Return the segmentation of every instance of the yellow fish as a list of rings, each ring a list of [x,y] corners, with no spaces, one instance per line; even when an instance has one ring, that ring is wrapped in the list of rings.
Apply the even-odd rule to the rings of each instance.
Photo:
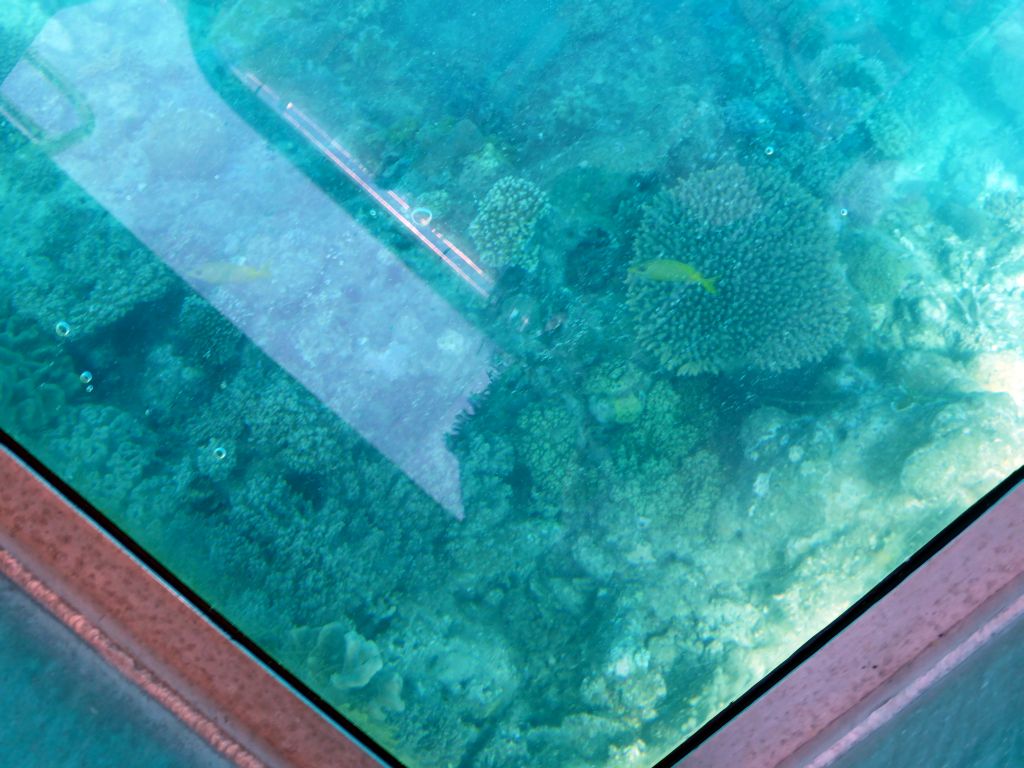
[[[244,283],[250,282],[268,277],[270,273],[266,268],[233,263],[225,261],[209,262],[200,265],[187,273],[187,277],[208,283],[222,285]]]
[[[661,282],[689,282],[699,285],[710,294],[717,294],[718,290],[715,284],[717,277],[708,278],[704,276],[692,265],[677,260],[660,258],[646,261],[629,267],[628,271],[630,275]]]

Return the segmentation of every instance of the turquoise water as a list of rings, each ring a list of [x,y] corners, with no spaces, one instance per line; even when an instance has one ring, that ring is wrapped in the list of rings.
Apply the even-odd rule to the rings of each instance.
[[[0,423],[284,665],[408,766],[650,766],[781,661],[1024,459],[1024,193],[1020,188],[1024,79],[1024,18],[1018,4],[520,2],[439,7],[420,2],[291,0],[13,2],[1,9],[0,321]]]
[[[4,578],[0,578],[0,672],[3,682],[0,698],[5,714],[0,727],[0,752],[6,764],[27,768],[225,768],[229,766],[175,718],[126,681],[93,652]]]

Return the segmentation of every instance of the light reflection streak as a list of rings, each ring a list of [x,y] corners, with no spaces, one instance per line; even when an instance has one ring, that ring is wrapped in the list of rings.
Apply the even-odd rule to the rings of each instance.
[[[373,180],[367,168],[362,164],[345,148],[334,139],[314,120],[292,102],[285,99],[252,72],[232,67],[231,72],[269,107],[275,111],[324,156],[358,185],[378,204],[479,294],[487,299],[494,280],[461,249],[435,228],[418,224],[405,213],[412,208],[395,190],[383,190]],[[468,273],[448,255],[453,254],[475,272],[476,277]],[[391,196],[401,207],[400,211],[384,195]]]

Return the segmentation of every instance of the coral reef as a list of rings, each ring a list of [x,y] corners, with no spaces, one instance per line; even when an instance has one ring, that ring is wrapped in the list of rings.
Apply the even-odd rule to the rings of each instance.
[[[287,653],[298,660],[302,676],[318,689],[329,691],[334,698],[352,689],[363,689],[383,667],[380,651],[375,643],[363,637],[345,622],[334,621],[318,628],[300,627],[291,631],[289,639],[293,649]]]
[[[54,225],[47,239],[16,263],[12,275],[18,284],[13,300],[18,311],[46,326],[61,320],[67,322],[77,337],[101,334],[133,312],[141,312],[157,303],[171,292],[176,282],[174,275],[163,263],[114,222],[109,215],[92,207],[85,208],[55,205],[50,212]]]
[[[902,489],[936,509],[951,515],[964,509],[986,493],[1017,468],[1020,462],[1019,443],[1021,431],[1017,406],[1007,394],[979,394],[978,396],[945,407],[934,416],[929,426],[929,432],[922,445],[907,457],[900,472]],[[977,457],[974,471],[964,472],[963,456]]]
[[[539,496],[554,501],[560,500],[576,478],[576,461],[580,416],[561,401],[530,403],[518,417],[516,425],[522,437],[516,442],[517,458],[527,470],[535,491]]]
[[[876,107],[865,121],[867,131],[875,148],[883,158],[902,158],[912,149],[914,142],[914,135],[909,121],[900,108],[887,103],[883,103]]]
[[[64,440],[65,455],[58,459],[65,478],[88,499],[116,519],[124,514],[128,502],[156,459],[153,443],[149,440],[145,427],[128,412],[110,405],[88,404],[75,408],[75,420],[67,426],[68,432]],[[51,461],[55,459],[52,452],[55,445],[41,451],[43,457]]]
[[[870,112],[887,91],[890,79],[885,66],[879,59],[863,55],[858,45],[841,43],[824,48],[811,64],[807,79],[808,95],[815,105],[823,113],[821,118],[835,133],[841,133],[849,126],[857,123]]]
[[[495,183],[480,203],[477,215],[469,227],[469,233],[480,250],[481,257],[488,266],[498,269],[508,266],[517,266],[531,272],[538,266],[538,253],[531,240],[538,223],[548,206],[545,194],[533,183],[521,178],[506,176]]]
[[[342,10],[332,0],[229,0],[188,22],[197,62],[230,59],[325,127],[389,196],[431,209],[431,224],[494,274],[486,298],[470,292],[423,250],[288,125],[266,112],[248,140],[207,101],[188,112],[154,98],[131,107],[134,73],[117,80],[114,117],[123,117],[125,152],[108,160],[125,193],[147,195],[155,219],[163,200],[131,174],[150,169],[202,209],[173,223],[174,247],[189,248],[190,229],[236,220],[239,204],[258,210],[260,250],[272,255],[315,244],[299,275],[282,266],[256,287],[268,302],[244,307],[231,291],[210,286],[216,307],[188,289],[72,180],[75,146],[47,150],[0,122],[0,268],[0,427],[13,433],[221,612],[371,737],[411,766],[621,768],[654,764],[1024,459],[1024,212],[1020,142],[1022,17],[992,4],[900,4],[868,12],[789,0],[721,5],[562,2],[552,14],[527,13],[522,4],[457,4],[440,16],[425,4],[362,0]],[[391,418],[420,412],[422,392],[454,374],[432,436],[457,468],[465,519],[455,520],[370,443],[225,318],[265,313],[270,326],[295,304],[325,308],[283,354],[387,346],[388,366],[410,376],[407,401],[365,395]],[[348,308],[399,276],[442,294],[456,326],[400,351],[401,326],[422,323],[417,304],[400,320],[366,300],[381,335],[348,333]],[[300,206],[281,203],[266,172],[288,166],[304,170],[303,194],[341,208],[355,223],[323,233]],[[362,259],[349,237],[361,226],[380,240],[358,267],[386,272],[387,280],[328,280],[329,262]],[[192,176],[211,169],[235,196],[199,200]],[[165,31],[149,22],[137,42],[161,65]],[[16,4],[0,9],[4,29],[45,23]],[[223,230],[225,253],[252,253],[243,224]],[[101,24],[63,26],[70,39]]]
[[[694,283],[630,278],[627,297],[635,318],[638,341],[668,369],[682,375],[733,371],[748,367],[776,370],[791,369],[822,358],[840,339],[847,326],[848,292],[837,262],[834,237],[817,202],[776,170],[729,165],[691,175],[647,205],[634,244],[635,263],[667,258],[685,264],[716,283],[717,290],[709,291]]]
[[[644,394],[645,382],[642,373],[636,366],[618,361],[613,361],[599,365],[589,371],[582,390],[588,397],[588,407],[592,416],[600,423],[609,424],[630,424],[640,418],[644,409]]]
[[[905,286],[910,276],[913,265],[910,255],[894,239],[875,232],[852,232],[840,242],[849,283],[871,304],[888,304],[895,300]]]
[[[242,335],[235,326],[208,303],[196,294],[188,294],[184,300],[177,318],[181,332],[179,337],[181,353],[188,356],[204,366],[222,366],[231,362],[239,353]]]
[[[69,397],[81,384],[56,330],[46,333],[36,323],[12,312],[0,294],[0,426],[27,443],[35,443],[56,426]]]

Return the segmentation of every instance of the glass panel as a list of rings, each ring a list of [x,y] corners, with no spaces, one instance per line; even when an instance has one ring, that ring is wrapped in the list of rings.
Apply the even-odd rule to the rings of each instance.
[[[1024,18],[1017,4],[582,2],[430,5],[420,2],[295,0],[14,2],[3,6],[2,81],[0,423],[333,706],[411,766],[651,766],[1023,461],[1024,198],[1019,188],[1024,87]]]
[[[6,579],[0,576],[0,674],[3,680],[3,705],[8,715],[0,721],[0,751],[10,763],[26,768],[88,768],[111,765],[156,768],[228,768],[229,763],[221,759],[177,719],[120,676],[111,667]]]

